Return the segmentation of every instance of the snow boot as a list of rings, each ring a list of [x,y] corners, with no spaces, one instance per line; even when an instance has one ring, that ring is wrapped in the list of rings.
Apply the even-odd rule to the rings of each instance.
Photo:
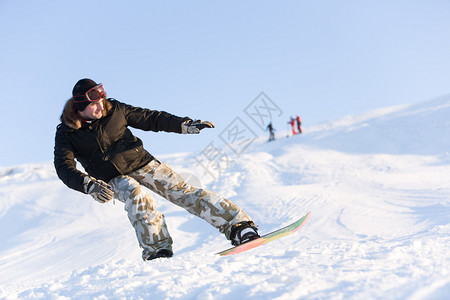
[[[257,228],[254,223],[253,221],[245,221],[233,225],[231,229],[231,234],[230,236],[231,242],[233,246],[237,246],[250,241],[256,239],[260,237],[258,233],[257,232]]]
[[[151,253],[147,250],[143,250],[142,257],[144,261],[152,260],[158,258],[163,258],[161,257],[169,258],[173,256],[173,252],[171,250],[165,249],[161,249],[156,252],[157,253],[149,254]]]

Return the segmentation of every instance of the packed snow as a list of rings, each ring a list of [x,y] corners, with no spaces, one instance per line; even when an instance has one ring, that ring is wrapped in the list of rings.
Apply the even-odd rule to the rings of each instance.
[[[385,108],[312,126],[304,126],[302,135],[286,137],[287,132],[277,131],[275,142],[267,143],[265,136],[258,139],[244,153],[233,157],[233,161],[218,178],[212,178],[198,162],[198,153],[183,153],[158,157],[192,182],[222,194],[243,207],[259,226],[260,233],[266,233],[291,223],[311,210],[311,217],[307,224],[297,233],[238,255],[221,257],[214,254],[230,247],[229,242],[211,226],[165,200],[156,196],[159,209],[165,214],[174,242],[175,256],[143,263],[135,235],[121,203],[117,201],[101,205],[88,196],[69,189],[57,178],[51,162],[0,168],[0,299],[362,299],[449,299],[450,291],[450,96],[421,103]]]

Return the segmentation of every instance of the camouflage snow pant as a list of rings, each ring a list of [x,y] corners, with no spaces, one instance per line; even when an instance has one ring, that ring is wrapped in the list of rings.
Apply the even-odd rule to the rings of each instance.
[[[142,185],[173,203],[185,209],[190,213],[203,219],[216,228],[230,240],[231,225],[243,221],[251,221],[250,217],[238,206],[214,192],[193,187],[188,184],[166,164],[162,164],[155,159],[142,168],[127,175],[123,175],[113,178],[110,182],[117,199],[124,203],[130,221],[135,230],[139,244],[146,252],[151,254],[155,253],[160,249],[167,249],[172,250],[172,239],[168,231],[164,215],[156,209],[154,198],[140,187]]]

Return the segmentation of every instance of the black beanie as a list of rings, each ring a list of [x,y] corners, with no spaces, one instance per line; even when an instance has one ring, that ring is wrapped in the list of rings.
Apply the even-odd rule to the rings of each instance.
[[[74,98],[74,105],[78,111],[82,111],[91,103],[84,97],[86,92],[93,87],[97,85],[98,84],[94,81],[90,79],[86,78],[79,80],[75,85],[73,89],[72,94]],[[84,96],[82,97],[75,97],[77,96]],[[83,102],[78,102],[78,101],[82,101]]]

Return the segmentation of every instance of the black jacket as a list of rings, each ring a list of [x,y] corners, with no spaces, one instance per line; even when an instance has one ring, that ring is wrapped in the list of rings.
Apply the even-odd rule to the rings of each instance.
[[[181,133],[181,124],[190,118],[181,118],[165,112],[146,109],[131,106],[112,99],[106,100],[102,118],[88,123],[79,120],[73,111],[73,99],[69,99],[61,118],[62,123],[58,125],[55,138],[54,159],[54,165],[59,178],[70,188],[84,192],[83,181],[86,174],[76,169],[75,159],[80,162],[87,173],[94,178],[103,180],[107,182],[118,175],[127,174],[142,167],[154,159],[152,155],[144,149],[142,141],[133,135],[127,126],[148,131],[163,131]]]

